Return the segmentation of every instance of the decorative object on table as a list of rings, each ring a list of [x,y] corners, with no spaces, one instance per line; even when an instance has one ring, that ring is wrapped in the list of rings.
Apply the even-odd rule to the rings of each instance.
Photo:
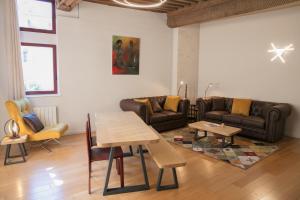
[[[27,140],[28,136],[27,135],[23,135],[17,138],[11,138],[7,136],[2,139],[1,144],[2,145],[6,145],[6,152],[4,161],[4,165],[8,165],[20,163],[26,162],[26,160],[25,156],[27,156],[28,155],[25,147],[25,143]],[[14,144],[18,145],[20,153],[19,155],[15,155],[11,156],[11,146]],[[12,161],[9,160],[12,159],[20,158],[21,156],[22,160]]]
[[[20,134],[20,128],[18,124],[15,120],[11,119],[9,120],[5,123],[4,128],[5,135],[11,139],[21,138],[20,137],[19,132]]]
[[[187,98],[187,83],[184,83],[184,81],[180,81],[180,84],[177,92],[177,96],[179,96],[180,92],[182,86],[185,85],[185,96],[184,94],[186,100]]]
[[[252,100],[251,102],[249,116],[244,116],[232,113],[233,102],[234,98],[214,97],[209,99],[199,98],[196,100],[198,109],[199,109],[197,118],[199,121],[203,120],[215,123],[223,123],[238,127],[244,127],[240,135],[251,137],[256,139],[263,140],[269,142],[277,142],[283,137],[285,128],[286,121],[288,117],[291,113],[292,109],[291,105],[284,103],[267,102],[263,101]],[[219,98],[223,98],[223,106],[218,110],[212,110],[214,101],[218,101],[219,104]]]
[[[183,136],[179,135],[175,135],[177,136],[174,136],[174,141],[183,141]]]
[[[152,106],[153,113],[154,114],[150,115],[150,111],[148,107],[144,104],[135,101],[137,98],[129,99],[124,99],[120,101],[120,108],[124,111],[133,111],[147,124],[152,126],[156,130],[160,132],[173,129],[184,127],[187,125],[188,119],[188,113],[190,102],[188,99],[181,99],[178,104],[177,108],[177,112],[167,110],[163,109],[167,98],[167,96],[154,96],[152,97],[148,97],[138,98],[139,99],[143,99],[147,98],[152,102],[156,101],[162,109],[154,111],[154,107]]]
[[[204,155],[211,157],[215,159],[220,160],[242,169],[247,169],[249,168],[258,162],[271,155],[279,149],[278,146],[266,143],[237,136],[235,140],[235,145],[225,148],[221,147],[217,137],[212,134],[208,133],[207,137],[200,140],[196,141],[193,134],[190,133],[192,129],[187,127],[179,129],[162,133],[161,134],[167,141],[171,142],[193,151],[202,153]],[[174,141],[174,137],[178,137],[179,136],[183,137],[183,141]],[[186,144],[188,143],[192,143],[192,146]]]
[[[44,128],[40,131],[39,132],[35,132],[24,122],[23,117],[24,115],[32,113],[32,108],[30,103],[28,99],[24,98],[25,99],[13,100],[8,100],[5,104],[7,110],[11,119],[15,120],[18,124],[20,128],[20,135],[28,135],[28,141],[31,142],[41,142],[40,147],[41,147],[51,152],[51,149],[45,145],[51,141],[52,141],[59,143],[58,139],[62,136],[64,135],[68,128],[68,124],[62,123],[56,124],[52,126],[48,126]]]
[[[139,67],[140,45],[140,40],[139,38],[120,36],[113,36],[112,41],[113,45],[112,50],[113,48],[112,55],[112,74],[117,75],[138,75],[139,73]]]
[[[189,122],[195,122],[197,119],[197,115],[198,109],[196,105],[194,104],[190,104],[189,112],[188,117],[189,118]]]

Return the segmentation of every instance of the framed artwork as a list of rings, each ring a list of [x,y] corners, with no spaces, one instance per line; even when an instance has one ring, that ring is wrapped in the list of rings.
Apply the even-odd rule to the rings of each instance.
[[[140,40],[139,38],[120,36],[113,36],[112,41],[112,74],[115,75],[138,75],[139,73],[139,64],[140,44]]]

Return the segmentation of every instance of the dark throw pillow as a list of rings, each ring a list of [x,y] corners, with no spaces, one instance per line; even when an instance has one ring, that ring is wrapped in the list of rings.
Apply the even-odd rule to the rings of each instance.
[[[31,113],[23,115],[23,119],[26,125],[30,127],[32,130],[32,131],[36,133],[42,130],[43,128],[44,130],[44,126],[40,120],[36,115],[35,113]]]
[[[221,98],[222,97],[218,98],[213,98],[212,101],[212,111],[224,111],[225,109],[225,98]]]
[[[163,110],[158,101],[156,98],[153,98],[150,100],[152,108],[154,113],[160,112],[164,111]]]

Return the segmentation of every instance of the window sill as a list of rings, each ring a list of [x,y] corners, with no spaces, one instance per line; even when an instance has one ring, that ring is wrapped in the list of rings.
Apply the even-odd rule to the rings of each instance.
[[[34,98],[49,97],[59,97],[62,95],[59,93],[57,94],[44,94],[30,95],[25,95],[25,97],[30,98]]]

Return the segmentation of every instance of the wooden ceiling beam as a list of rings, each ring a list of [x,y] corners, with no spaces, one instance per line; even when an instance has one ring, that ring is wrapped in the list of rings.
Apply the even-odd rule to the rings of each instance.
[[[300,5],[300,0],[239,0],[209,0],[207,1],[201,1],[197,4],[174,11],[168,12],[168,20],[167,22],[168,26],[173,28],[192,24],[205,22],[232,16],[246,14],[263,10],[267,9],[278,8],[285,6]]]
[[[56,0],[56,8],[60,10],[66,11],[70,11],[76,6],[80,3],[81,0]]]

